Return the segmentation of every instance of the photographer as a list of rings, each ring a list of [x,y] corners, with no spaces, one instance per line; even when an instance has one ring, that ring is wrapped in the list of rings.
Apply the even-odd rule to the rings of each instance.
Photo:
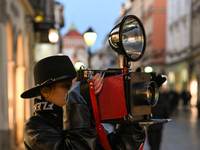
[[[91,149],[94,150],[103,149],[97,139],[97,133],[94,128],[95,124],[93,120],[93,115],[91,112],[91,106],[88,106],[87,102],[80,93],[81,86],[80,82],[75,82],[72,84],[73,80],[76,76],[76,72],[72,63],[68,56],[61,55],[63,56],[53,56],[42,59],[34,66],[34,77],[36,86],[22,93],[21,98],[31,98],[35,97],[34,102],[34,114],[24,125],[24,142],[26,150],[87,150]],[[108,140],[112,149],[115,150],[138,150],[144,142],[145,138],[145,132],[143,127],[138,125],[132,125],[116,124],[116,131],[107,135]],[[95,94],[99,93],[102,87],[103,80],[97,73],[93,78],[94,80]]]

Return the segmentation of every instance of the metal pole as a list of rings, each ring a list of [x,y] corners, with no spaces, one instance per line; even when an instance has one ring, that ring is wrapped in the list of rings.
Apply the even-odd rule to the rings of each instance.
[[[62,54],[62,39],[60,33],[60,27],[59,29],[59,54]]]
[[[92,47],[88,46],[88,68],[91,68],[91,56],[92,56],[91,52],[91,48]]]

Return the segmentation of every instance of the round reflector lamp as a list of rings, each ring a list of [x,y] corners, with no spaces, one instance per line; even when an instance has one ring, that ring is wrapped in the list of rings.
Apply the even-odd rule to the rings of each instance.
[[[143,55],[145,51],[146,47],[146,37],[144,28],[140,20],[140,19],[133,15],[128,15],[124,17],[121,22],[114,27],[111,31],[108,38],[109,43],[112,49],[117,52],[117,53],[125,56],[131,61],[138,61]]]

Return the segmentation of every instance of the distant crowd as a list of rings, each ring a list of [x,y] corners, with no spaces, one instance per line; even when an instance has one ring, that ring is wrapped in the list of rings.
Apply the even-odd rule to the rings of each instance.
[[[177,110],[178,104],[180,103],[182,104],[182,108],[185,110],[187,109],[190,104],[191,96],[190,92],[185,90],[184,90],[180,93],[175,92],[177,91],[171,90],[167,93],[161,93],[160,97],[163,99],[165,99],[170,105],[170,114],[174,114],[172,113]]]

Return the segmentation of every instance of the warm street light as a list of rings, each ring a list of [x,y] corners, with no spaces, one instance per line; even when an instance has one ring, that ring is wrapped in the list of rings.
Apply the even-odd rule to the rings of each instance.
[[[82,62],[76,62],[74,65],[74,66],[76,70],[76,71],[80,69],[81,66],[84,66],[84,63]]]
[[[153,72],[153,68],[150,66],[148,66],[144,68],[144,71],[147,73]]]
[[[59,39],[59,35],[58,30],[52,28],[49,30],[49,34],[48,37],[50,42],[53,43],[57,43]]]
[[[88,55],[89,53],[88,62],[88,68],[92,67],[91,66],[90,62],[91,60],[91,54],[92,56],[91,51],[91,47],[95,42],[97,37],[97,33],[95,33],[90,27],[84,34],[84,39],[86,43],[86,44],[88,47]]]
[[[39,11],[37,15],[36,15],[34,19],[36,23],[37,22],[42,22],[44,19],[44,12],[43,11]]]

